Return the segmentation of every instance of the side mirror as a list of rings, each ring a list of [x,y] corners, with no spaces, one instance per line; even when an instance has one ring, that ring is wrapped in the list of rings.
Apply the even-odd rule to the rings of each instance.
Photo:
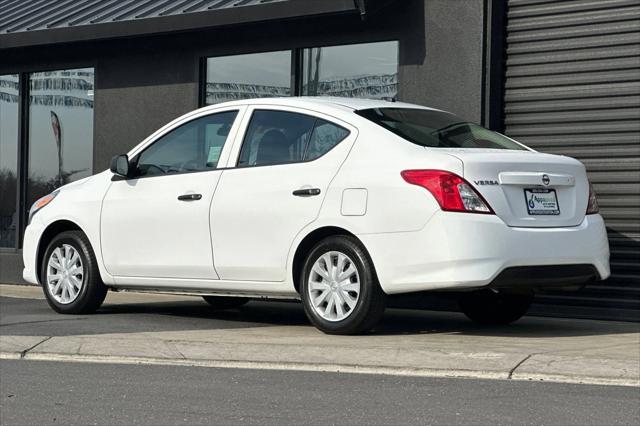
[[[127,154],[120,154],[122,155],[117,155],[112,158],[110,168],[111,172],[117,175],[124,177],[129,177],[129,160]]]

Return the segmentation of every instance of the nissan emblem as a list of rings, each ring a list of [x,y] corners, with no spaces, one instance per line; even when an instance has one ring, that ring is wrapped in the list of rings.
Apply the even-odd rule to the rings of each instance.
[[[550,179],[548,175],[547,174],[543,174],[542,177],[542,183],[546,186],[550,184]]]

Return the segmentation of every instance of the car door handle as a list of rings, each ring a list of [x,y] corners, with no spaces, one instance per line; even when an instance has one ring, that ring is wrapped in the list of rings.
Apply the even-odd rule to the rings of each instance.
[[[303,189],[294,190],[292,195],[297,196],[304,197],[315,196],[319,195],[322,191],[318,188],[307,188]]]
[[[177,197],[179,201],[194,201],[199,200],[203,197],[202,196],[201,194],[190,193],[192,194],[184,194]]]

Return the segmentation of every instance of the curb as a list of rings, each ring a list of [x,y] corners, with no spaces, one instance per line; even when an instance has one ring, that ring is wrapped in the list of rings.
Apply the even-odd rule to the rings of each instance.
[[[449,378],[505,380],[564,383],[572,384],[601,385],[640,387],[640,380],[633,380],[618,378],[536,374],[516,374],[509,378],[509,373],[501,373],[477,370],[419,369],[410,369],[391,367],[377,367],[334,364],[318,364],[225,360],[202,360],[172,359],[99,355],[70,355],[50,353],[30,353],[24,354],[9,352],[0,352],[0,359],[15,360],[97,363],[142,365],[161,365],[214,368],[275,370],[313,372],[380,375],[414,377]]]

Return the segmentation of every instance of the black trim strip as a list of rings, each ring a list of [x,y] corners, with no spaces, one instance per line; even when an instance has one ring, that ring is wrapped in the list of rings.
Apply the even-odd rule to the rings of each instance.
[[[29,120],[29,74],[24,72],[19,74],[19,91],[18,100],[19,104],[18,119],[19,126],[18,131],[18,155],[17,206],[18,211],[17,218],[17,223],[16,248],[21,248],[25,229],[28,222],[28,216],[27,195],[29,146],[28,142]]]
[[[505,0],[484,0],[483,44],[481,98],[481,118],[483,126],[492,130],[500,132],[504,132],[504,85],[506,46],[506,20],[507,6]]]
[[[198,108],[203,108],[201,107],[207,106],[206,101],[206,96],[207,74],[207,58],[204,57],[199,58],[198,69],[199,76],[198,77]]]
[[[490,283],[488,287],[497,289],[502,288],[516,289],[525,288],[543,289],[548,288],[580,287],[593,282],[601,280],[596,268],[590,264],[569,264],[567,265],[550,265],[510,267],[505,269]]]

